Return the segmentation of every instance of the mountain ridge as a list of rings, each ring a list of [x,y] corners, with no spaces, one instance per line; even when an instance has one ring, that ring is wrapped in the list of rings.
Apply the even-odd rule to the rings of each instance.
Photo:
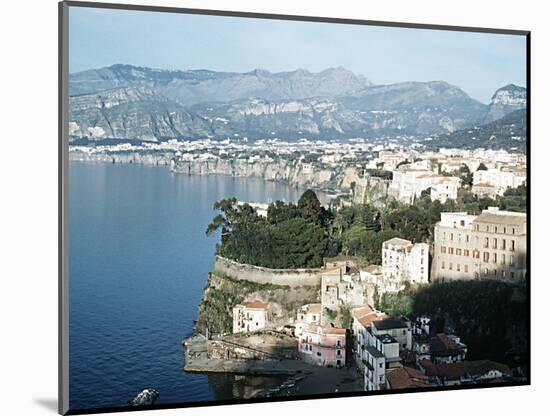
[[[496,115],[512,112],[524,105],[521,87],[508,85],[497,90],[490,105],[481,104],[457,86],[441,81],[419,82],[414,81],[383,85],[374,85],[365,77],[341,67],[330,68],[314,73],[303,69],[274,73],[260,68],[246,73],[220,72],[203,69],[193,70],[165,70],[119,64],[107,67],[72,74],[70,78],[70,134],[73,139],[90,138],[96,140],[108,138],[150,140],[209,138],[224,138],[237,136],[257,138],[268,137],[294,138],[303,137],[322,139],[385,136],[425,135],[450,133],[485,123]]]

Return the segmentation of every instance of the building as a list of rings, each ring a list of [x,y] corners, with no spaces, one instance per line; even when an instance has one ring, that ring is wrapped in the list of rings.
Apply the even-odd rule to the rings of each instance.
[[[526,279],[526,257],[527,231],[526,214],[506,211],[501,211],[496,207],[491,207],[477,216],[467,214],[463,212],[451,213],[441,213],[441,221],[436,224],[434,230],[434,260],[432,264],[432,281],[473,280],[471,279],[490,278],[511,281],[520,281]]]
[[[471,190],[473,194],[479,197],[487,197],[493,199],[495,199],[497,195],[496,187],[495,186],[488,183],[481,182],[473,185]]]
[[[334,367],[340,367],[345,366],[346,360],[346,329],[333,327],[330,325],[308,324],[303,329],[299,338],[298,348],[303,359],[309,363],[321,366]]]
[[[431,338],[429,342],[429,352],[431,360],[434,364],[445,363],[450,363],[464,361],[466,357],[467,351],[466,345],[460,342],[460,338],[456,336],[440,333]]]
[[[433,385],[442,386],[452,386],[468,384],[480,384],[498,381],[512,380],[512,373],[510,369],[507,365],[488,360],[470,361],[465,361],[450,363],[444,363],[436,364],[428,360],[422,360],[419,365],[421,371],[425,373],[428,378]]]
[[[269,322],[269,313],[268,315],[269,304],[263,302],[259,300],[255,300],[250,302],[249,302],[233,307],[233,333],[252,332],[261,330],[266,328]]]
[[[295,334],[298,338],[306,326],[310,324],[319,324],[321,321],[322,305],[318,303],[313,304],[307,304],[302,306],[297,312],[297,318],[295,326]]]
[[[526,170],[522,168],[512,167],[503,167],[501,168],[490,168],[486,170],[478,170],[473,173],[473,185],[484,184],[488,184],[494,186],[496,195],[503,195],[506,190],[512,188],[516,188],[525,183],[527,178]]]
[[[410,322],[403,318],[390,317],[370,312],[365,308],[355,311],[354,322],[354,334],[356,338],[355,352],[359,367],[363,374],[364,389],[368,391],[380,390],[386,388],[386,377],[389,372],[402,367],[401,353],[412,347],[412,338]]]
[[[416,169],[408,167],[399,169],[393,171],[393,175],[392,182],[388,190],[389,194],[402,202],[412,204],[416,199],[420,197],[423,191],[430,190],[430,196],[432,200],[439,200],[443,203],[448,199],[456,199],[460,181],[459,177],[444,176],[436,174],[427,169]]]
[[[351,307],[356,307],[365,304],[367,300],[367,282],[362,281],[360,273],[356,266],[352,262],[342,261],[338,261],[327,265],[325,269],[321,274],[321,303],[322,307],[337,312],[344,306]],[[322,323],[326,323],[327,316],[323,313],[322,318]]]
[[[361,361],[363,358],[363,350],[368,346],[367,337],[367,331],[373,322],[379,320],[388,318],[385,314],[377,311],[369,305],[362,305],[362,306],[352,309],[351,313],[352,317],[352,333],[354,341],[353,349],[354,351],[354,357],[358,366],[361,367]]]
[[[425,375],[422,371],[409,367],[402,367],[402,368],[393,370],[387,374],[387,389],[399,389],[422,388],[430,387],[429,377]]]
[[[402,287],[403,283],[407,281],[414,284],[419,284],[428,283],[428,258],[429,248],[428,244],[423,243],[413,244],[411,241],[399,238],[393,238],[384,242],[382,248],[382,267],[384,280],[389,291],[399,291]]]

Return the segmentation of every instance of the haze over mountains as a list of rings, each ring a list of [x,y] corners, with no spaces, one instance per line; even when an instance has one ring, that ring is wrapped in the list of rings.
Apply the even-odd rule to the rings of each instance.
[[[489,106],[474,100],[459,88],[443,81],[398,83],[389,85],[374,85],[366,78],[342,68],[331,68],[315,73],[299,69],[295,71],[275,73],[259,69],[246,73],[219,72],[204,70],[175,71],[146,68],[127,65],[114,65],[109,67],[70,74],[70,138],[165,140],[175,138],[187,139],[240,137],[257,138],[275,137],[293,139],[303,137],[323,139],[405,135],[440,135],[492,122],[526,106],[526,92],[524,87],[508,85],[496,91]]]

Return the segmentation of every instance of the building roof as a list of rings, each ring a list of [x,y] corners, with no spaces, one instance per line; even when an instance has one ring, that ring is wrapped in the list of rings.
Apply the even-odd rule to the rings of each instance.
[[[412,242],[408,240],[396,237],[393,238],[384,242],[384,244],[389,244],[397,246],[407,246],[412,245]]]
[[[502,211],[490,212],[485,211],[472,221],[478,223],[500,224],[507,225],[522,225],[526,223],[526,214],[506,211]]]
[[[327,335],[331,335],[346,336],[346,329],[342,328],[333,327],[330,325],[321,325],[314,323],[310,323],[305,327],[303,332],[318,333]]]
[[[478,187],[491,188],[495,188],[495,186],[491,184],[483,182],[480,183],[478,183],[471,186],[474,187]]]
[[[403,367],[390,371],[387,376],[387,381],[391,389],[423,388],[430,387],[429,381],[428,377],[418,370],[413,368],[407,367]]]
[[[394,317],[388,317],[388,318],[381,320],[373,322],[373,324],[376,328],[378,330],[386,330],[404,328],[408,328],[407,322],[402,318]]]
[[[372,346],[366,346],[365,349],[367,352],[375,358],[383,358],[384,356],[384,354],[374,347]]]
[[[430,339],[430,350],[432,354],[437,355],[460,355],[464,349],[464,345],[459,345],[453,340],[444,333],[439,333],[434,337]]]
[[[302,308],[306,308],[308,313],[320,314],[322,309],[322,305],[319,303],[314,303],[310,304],[307,304],[302,306]]]
[[[380,335],[375,336],[384,344],[397,343],[397,341],[395,338],[388,334],[384,334]]]
[[[505,375],[512,375],[510,368],[507,365],[488,360],[468,361],[463,361],[459,362],[434,364],[429,360],[421,360],[420,364],[425,370],[427,376],[434,377],[438,377],[448,379],[458,379],[466,376],[477,377],[485,374],[492,370],[497,370],[501,372]]]
[[[244,303],[244,306],[248,309],[254,309],[263,310],[268,309],[269,305],[269,304],[256,299],[252,301]]]
[[[359,323],[365,327],[367,327],[373,322],[384,319],[388,317],[384,314],[375,310],[369,305],[363,305],[352,310],[352,315]]]

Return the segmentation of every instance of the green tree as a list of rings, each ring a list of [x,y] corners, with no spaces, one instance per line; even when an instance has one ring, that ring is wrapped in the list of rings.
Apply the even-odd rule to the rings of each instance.
[[[316,224],[320,224],[322,219],[322,208],[320,203],[314,191],[308,188],[301,196],[298,201],[298,209],[300,210],[302,218],[307,220]]]

